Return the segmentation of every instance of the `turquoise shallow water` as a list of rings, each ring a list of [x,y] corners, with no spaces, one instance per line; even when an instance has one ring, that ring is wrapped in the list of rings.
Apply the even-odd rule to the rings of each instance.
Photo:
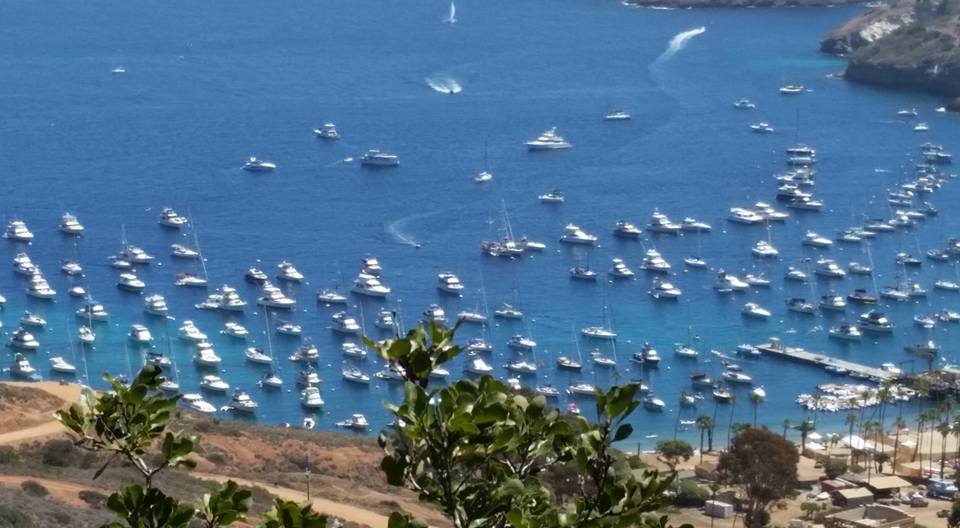
[[[528,314],[528,323],[500,323],[489,329],[499,375],[510,356],[504,344],[511,334],[529,331],[539,343],[537,359],[544,363],[539,381],[564,386],[575,378],[609,386],[615,375],[586,368],[579,377],[553,370],[556,355],[576,353],[570,329],[598,323],[606,303],[618,333],[619,379],[643,378],[669,406],[661,415],[638,410],[634,420],[643,448],[674,431],[678,396],[693,371],[721,372],[705,349],[729,352],[738,344],[780,335],[785,342],[871,364],[909,360],[902,346],[932,336],[945,345],[944,357],[955,360],[954,329],[942,325],[925,334],[909,322],[914,312],[960,307],[960,295],[932,292],[928,301],[883,307],[899,326],[893,336],[846,347],[829,340],[825,331],[834,320],[786,314],[784,297],[821,295],[829,286],[783,285],[783,268],[817,254],[798,243],[807,228],[829,235],[863,218],[890,215],[884,194],[908,174],[920,143],[930,139],[960,152],[960,124],[955,117],[932,112],[939,102],[921,95],[883,91],[826,78],[844,64],[817,52],[818,37],[862,8],[668,11],[630,9],[613,2],[460,2],[457,25],[442,24],[446,2],[360,1],[273,7],[252,2],[141,2],[120,6],[56,2],[10,4],[0,44],[0,65],[8,76],[0,88],[3,216],[25,219],[38,237],[27,250],[61,294],[53,304],[27,300],[21,277],[0,272],[0,291],[9,301],[1,316],[7,334],[27,307],[51,321],[31,361],[45,371],[47,355],[73,355],[66,339],[76,326],[66,278],[57,272],[60,258],[77,258],[87,267],[83,284],[114,316],[84,359],[94,386],[101,371],[133,373],[141,353],[124,347],[129,324],[144,321],[161,341],[188,318],[213,337],[226,381],[249,391],[261,404],[257,421],[299,423],[304,415],[293,390],[267,394],[254,386],[262,371],[245,363],[241,346],[216,335],[226,316],[193,310],[203,293],[174,289],[172,276],[193,266],[168,258],[169,243],[193,239],[156,226],[159,207],[172,206],[195,222],[213,286],[229,282],[252,304],[257,291],[241,279],[245,268],[260,261],[270,274],[281,259],[291,259],[307,277],[306,284],[286,288],[301,301],[294,317],[321,348],[326,407],[317,423],[326,429],[353,412],[363,412],[378,426],[389,420],[381,405],[400,396],[400,388],[377,382],[363,388],[341,382],[339,342],[327,328],[332,310],[315,304],[315,289],[350,280],[364,254],[377,254],[393,292],[385,303],[364,300],[362,314],[367,331],[381,305],[398,309],[408,324],[431,302],[440,302],[450,314],[479,305],[482,282],[490,305],[514,301]],[[824,212],[798,215],[771,230],[782,259],[762,269],[774,282],[773,289],[729,297],[712,292],[713,272],[683,272],[681,257],[702,250],[714,269],[757,271],[749,249],[764,231],[727,224],[728,208],[775,198],[774,173],[783,169],[783,149],[794,142],[797,111],[801,139],[817,147],[821,161],[815,194],[827,203]],[[759,420],[772,426],[803,417],[793,398],[833,378],[816,369],[767,358],[740,362],[768,392]],[[872,248],[880,286],[894,281],[896,251],[924,252],[958,233],[957,186],[952,181],[931,199],[942,212],[914,230],[879,238]],[[572,282],[565,269],[582,262],[604,272],[615,255],[637,269],[644,250],[653,243],[675,267],[672,279],[685,293],[678,303],[657,303],[648,298],[649,278],[602,286]],[[140,296],[119,292],[107,258],[118,250],[122,225],[129,240],[162,257],[142,273],[149,293],[164,293],[175,321],[147,321]],[[617,240],[610,235],[615,220],[625,216],[642,225],[655,207],[678,220],[693,215],[715,226],[708,235]],[[515,230],[547,243],[547,251],[513,263],[482,257],[477,246],[498,222],[504,202]],[[554,125],[576,146],[563,153],[528,154],[523,142]],[[377,147],[398,153],[403,165],[394,171],[367,171],[344,159]],[[556,241],[568,221],[600,235],[598,248],[562,248]],[[461,301],[439,297],[434,276],[445,269],[458,273],[469,290]],[[626,361],[644,340],[653,343],[665,358],[658,369],[641,372]],[[189,347],[173,338],[183,388],[196,389],[200,373],[189,360]],[[89,233],[76,242],[56,233],[57,220],[66,209],[78,215]],[[670,353],[672,343],[687,339],[688,327],[700,338],[701,360],[681,362]],[[896,109],[917,107],[932,129],[924,138],[895,120]],[[280,168],[270,176],[245,173],[238,168],[249,154],[276,161]],[[310,130],[327,119],[336,122],[345,138],[334,144],[317,142]],[[774,311],[768,322],[744,322],[739,309],[750,299]],[[423,79],[444,76],[455,78],[464,88],[456,97],[434,92]],[[703,26],[707,30],[658,62],[674,35]],[[925,261],[918,280],[957,276],[953,268]],[[749,404],[720,409],[720,422],[752,420]],[[483,165],[485,143],[495,181],[481,188],[470,179]],[[558,187],[569,199],[557,208],[540,205],[535,196]],[[250,308],[242,321],[263,343],[263,313]],[[782,82],[801,82],[812,91],[790,99],[776,93]],[[634,114],[630,122],[605,123],[600,116],[620,107]],[[747,124],[766,119],[778,130],[767,137],[749,133]],[[864,258],[856,246],[829,250],[841,262]],[[273,343],[277,358],[286,357],[297,344],[279,336]],[[739,97],[750,97],[759,107],[747,113],[730,106]],[[848,279],[833,286],[844,293],[872,281]],[[281,373],[292,390],[296,367],[281,360]],[[8,261],[23,248],[3,241],[0,259]],[[713,414],[715,405],[708,398],[697,412]],[[3,348],[0,361],[6,367],[13,354]],[[379,365],[370,359],[364,368],[372,375]],[[349,311],[362,315],[356,298]]]

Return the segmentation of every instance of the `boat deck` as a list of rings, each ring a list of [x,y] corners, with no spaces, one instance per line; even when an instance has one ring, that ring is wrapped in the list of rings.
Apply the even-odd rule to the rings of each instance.
[[[824,354],[807,351],[802,348],[785,346],[776,339],[769,342],[755,347],[764,354],[774,355],[797,361],[809,363],[820,367],[837,366],[847,369],[851,373],[857,373],[883,380],[893,380],[897,375],[877,367],[873,367],[841,359],[834,358]]]

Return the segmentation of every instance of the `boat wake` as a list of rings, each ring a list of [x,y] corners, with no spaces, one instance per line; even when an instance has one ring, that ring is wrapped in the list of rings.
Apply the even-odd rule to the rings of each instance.
[[[449,76],[445,75],[436,75],[432,76],[429,76],[424,79],[428,86],[436,92],[447,94],[456,94],[462,92],[462,87],[456,80]]]
[[[652,66],[658,66],[663,64],[669,60],[680,51],[684,49],[690,40],[706,32],[706,28],[702,25],[701,27],[681,32],[676,35],[671,39],[667,48],[653,63]]]
[[[407,227],[411,222],[439,214],[440,211],[418,213],[404,217],[386,224],[384,228],[385,232],[391,236],[395,242],[417,248],[421,248],[421,243],[416,240],[413,235],[408,231]]]

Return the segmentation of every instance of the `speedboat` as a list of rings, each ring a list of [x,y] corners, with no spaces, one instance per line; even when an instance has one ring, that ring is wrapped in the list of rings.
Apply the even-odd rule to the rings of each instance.
[[[558,369],[578,371],[582,369],[582,364],[577,360],[567,356],[561,356],[557,358],[557,367]]]
[[[865,289],[856,289],[855,291],[847,296],[848,301],[860,304],[873,305],[877,304],[877,298],[871,295],[869,295]]]
[[[222,360],[215,352],[211,344],[204,341],[199,343],[197,351],[194,356],[194,362],[201,367],[216,367],[220,364]]]
[[[539,202],[546,204],[560,204],[565,202],[565,197],[563,193],[558,190],[555,190],[538,196]]]
[[[231,386],[218,376],[214,375],[205,375],[201,380],[200,387],[213,392],[227,392]]]
[[[873,332],[879,332],[888,333],[892,332],[894,328],[894,324],[887,319],[885,315],[880,312],[875,310],[872,310],[861,315],[858,319],[858,325],[860,329]]]
[[[75,374],[77,371],[77,367],[67,362],[63,357],[57,356],[50,358],[51,370],[58,373],[67,374]]]
[[[10,368],[11,375],[15,377],[30,380],[39,380],[40,378],[35,369],[22,353],[15,354],[13,362]]]
[[[261,160],[255,157],[251,157],[244,163],[243,169],[250,172],[271,172],[277,168],[276,164],[268,161]]]
[[[574,224],[568,224],[565,228],[565,233],[560,237],[560,242],[571,244],[588,245],[592,245],[597,241],[597,237],[584,231]]]
[[[80,325],[78,329],[78,335],[80,342],[86,344],[91,344],[95,342],[96,336],[92,329],[84,325]]]
[[[19,328],[12,334],[9,346],[14,349],[32,351],[36,350],[40,347],[38,340],[28,331],[22,328]]]
[[[559,150],[564,149],[569,149],[572,145],[557,133],[556,126],[549,129],[533,140],[526,142],[529,151]]]
[[[120,290],[136,293],[142,292],[145,287],[145,283],[141,280],[133,273],[121,273],[118,278],[117,286]]]
[[[367,353],[366,349],[355,343],[348,341],[342,344],[341,347],[342,352],[345,357],[348,357],[360,359],[364,359],[367,357]]]
[[[764,134],[774,133],[774,129],[769,123],[763,122],[759,122],[750,125],[750,129],[755,133]]]
[[[34,237],[34,235],[27,227],[26,223],[20,220],[13,220],[8,222],[7,227],[2,237],[13,241],[30,243]]]
[[[174,210],[168,207],[164,207],[161,211],[158,222],[161,226],[179,229],[187,225],[188,219],[180,215]]]
[[[282,261],[277,266],[279,270],[277,277],[280,280],[298,283],[302,281],[304,277],[293,264],[287,261]]]
[[[795,95],[803,93],[804,89],[805,89],[803,85],[791,83],[783,86],[778,90],[781,95]]]
[[[331,316],[331,330],[338,333],[353,334],[359,334],[362,330],[356,320],[345,312],[341,311],[336,313]]]
[[[537,394],[542,395],[547,398],[559,398],[561,392],[557,388],[551,385],[539,385],[534,389]]]
[[[263,285],[262,294],[257,300],[257,304],[268,308],[281,309],[292,309],[296,304],[295,300],[285,296],[281,289],[267,282]]]
[[[370,149],[360,159],[361,166],[370,167],[395,167],[400,165],[399,159],[396,155],[378,150],[379,149]]]
[[[752,109],[756,108],[756,105],[748,99],[742,98],[733,103],[733,107],[740,109]]]
[[[674,354],[679,357],[684,358],[697,358],[699,354],[695,349],[688,345],[680,343],[676,343],[673,348]]]
[[[654,210],[650,220],[646,227],[646,230],[651,232],[658,233],[677,234],[683,227],[679,224],[673,223],[665,214],[661,213],[657,210]]]
[[[347,367],[342,370],[342,376],[345,381],[363,384],[369,384],[371,380],[370,376],[361,371],[358,367]]]
[[[185,320],[183,324],[178,330],[178,334],[181,339],[194,342],[199,342],[206,341],[207,337],[204,333],[199,330],[191,320]]]
[[[175,243],[171,245],[171,254],[173,257],[185,259],[197,259],[200,257],[200,253],[197,251],[184,245]]]
[[[288,321],[279,321],[275,329],[278,334],[283,335],[298,337],[302,335],[302,326]]]
[[[237,388],[234,393],[228,408],[233,411],[245,413],[254,413],[258,408],[258,404],[251,398],[249,394]]]
[[[505,367],[508,371],[517,373],[523,375],[536,375],[538,368],[536,364],[530,361],[520,359],[507,363]]]
[[[695,256],[688,256],[683,259],[685,265],[692,268],[699,269],[703,269],[707,268],[707,262],[703,258]]]
[[[511,305],[504,302],[501,306],[494,311],[494,315],[496,318],[511,319],[518,320],[523,318],[523,312]]]
[[[745,304],[741,312],[744,316],[761,319],[765,319],[769,318],[771,314],[770,311],[764,308],[756,303],[751,302]]]
[[[771,244],[767,241],[761,240],[755,244],[751,251],[755,256],[763,258],[775,258],[779,255],[779,251]]]
[[[377,277],[366,273],[360,273],[355,281],[351,291],[359,295],[374,297],[384,297],[390,293],[391,289],[381,283]]]
[[[429,324],[432,323],[442,326],[448,321],[444,310],[437,304],[431,304],[423,313],[423,321]]]
[[[183,394],[181,401],[186,405],[188,409],[205,414],[211,414],[216,412],[216,407],[204,400],[200,394]]]
[[[264,388],[282,388],[283,384],[283,381],[277,373],[273,371],[269,371],[258,381],[258,385]]]
[[[523,350],[532,350],[536,347],[537,343],[532,339],[528,337],[518,334],[513,336],[509,339],[507,344],[510,348],[514,349]]]
[[[802,244],[807,246],[819,248],[830,248],[834,243],[829,239],[818,234],[812,231],[807,231],[802,241]]]
[[[315,134],[318,138],[329,140],[337,140],[341,137],[337,128],[334,123],[324,123],[322,126],[313,130]]]
[[[662,412],[666,406],[665,402],[661,399],[651,395],[648,395],[641,400],[644,408],[650,411],[657,412]]]
[[[581,334],[585,337],[602,340],[614,340],[618,337],[615,332],[608,328],[600,326],[589,326],[581,329]]]
[[[605,121],[623,121],[631,119],[631,115],[625,111],[620,110],[605,115],[604,118]]]
[[[813,303],[809,302],[802,298],[795,297],[786,300],[785,303],[788,311],[805,314],[814,314],[816,311],[816,307]]]
[[[301,393],[301,405],[308,409],[318,409],[323,407],[324,403],[319,388],[312,386],[307,386]]]
[[[652,289],[647,293],[656,299],[678,299],[682,294],[682,290],[668,281],[655,280]]]
[[[618,220],[615,225],[614,231],[614,235],[623,238],[638,238],[643,232],[634,224],[626,220]]]
[[[83,274],[83,269],[79,262],[72,260],[67,259],[62,261],[60,269],[67,275],[73,277],[79,276]]]
[[[862,338],[862,333],[858,327],[847,323],[842,323],[829,329],[829,336],[835,339],[853,341],[858,341]]]
[[[934,282],[934,288],[935,288],[947,291],[951,291],[955,292],[960,291],[960,286],[957,282],[941,279]]]
[[[492,181],[493,177],[492,172],[488,170],[483,170],[474,176],[473,179],[475,183],[486,183]]]
[[[600,367],[612,368],[616,366],[616,360],[607,356],[603,354],[598,350],[593,350],[591,353],[591,358],[594,364]]]
[[[117,260],[125,261],[134,264],[148,264],[154,260],[153,256],[147,253],[141,248],[137,246],[129,244],[125,244],[117,256]]]
[[[595,396],[597,389],[595,385],[589,383],[583,382],[579,382],[575,383],[572,383],[567,387],[567,393],[572,395]]]
[[[244,278],[246,282],[254,284],[262,285],[267,282],[268,282],[269,278],[265,272],[256,267],[250,267],[246,272]]]
[[[208,282],[205,278],[189,272],[180,272],[175,277],[174,283],[176,286],[189,287],[206,288]]]
[[[683,231],[696,232],[708,232],[712,230],[712,226],[709,224],[690,217],[685,217],[681,222],[680,226]]]
[[[348,301],[347,297],[334,289],[325,288],[320,290],[317,295],[317,301],[328,305],[332,304],[346,304]]]
[[[133,324],[130,329],[129,336],[130,341],[139,345],[147,345],[151,343],[153,339],[151,334],[145,326],[140,324]]]
[[[474,357],[467,362],[464,368],[465,372],[478,375],[488,374],[493,371],[493,368],[480,358]]]
[[[717,276],[714,286],[715,290],[721,293],[724,293],[736,291],[744,291],[748,289],[749,285],[738,277],[734,275],[730,274],[723,270],[719,270]]]
[[[32,327],[41,328],[45,327],[47,323],[46,320],[39,315],[25,310],[20,319],[20,325],[26,327]]]
[[[750,225],[758,224],[764,222],[765,217],[751,210],[737,207],[730,209],[730,215],[728,216],[728,220],[735,223],[740,223]]]
[[[68,212],[63,214],[59,225],[59,229],[62,233],[74,236],[78,236],[84,233],[85,228],[79,221],[77,217]]]
[[[458,296],[462,295],[464,287],[457,275],[451,272],[446,272],[438,274],[438,289],[443,292]]]
[[[640,267],[646,271],[656,273],[669,273],[671,266],[656,249],[650,248],[652,249],[647,250]]]
[[[575,279],[593,281],[597,281],[598,273],[592,270],[587,266],[573,266],[568,271],[571,278]]]
[[[94,303],[92,304],[87,304],[78,309],[75,313],[77,317],[94,321],[107,321],[109,317],[108,313],[105,309],[102,304]]]
[[[831,259],[821,259],[817,261],[817,266],[815,270],[815,274],[822,277],[833,278],[843,278],[846,276],[846,272],[842,268],[837,262]]]
[[[830,294],[821,296],[819,306],[822,310],[837,311],[844,311],[846,307],[847,303],[843,296],[835,294]]]
[[[748,375],[738,371],[729,370],[725,370],[722,374],[722,376],[726,381],[731,383],[752,384],[752,378]]]
[[[144,308],[145,312],[151,315],[164,316],[168,313],[168,307],[163,296],[159,294],[148,295],[144,300]]]
[[[913,317],[914,323],[922,328],[926,329],[930,329],[934,328],[936,321],[934,317],[930,315],[926,314],[919,314]]]
[[[338,427],[361,431],[366,431],[369,427],[369,423],[363,414],[353,414],[350,418],[335,423]]]

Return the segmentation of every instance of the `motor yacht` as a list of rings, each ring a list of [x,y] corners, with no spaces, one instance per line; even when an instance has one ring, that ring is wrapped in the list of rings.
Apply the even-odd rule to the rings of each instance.
[[[355,281],[351,291],[356,294],[372,297],[384,297],[390,293],[391,289],[381,283],[377,277],[366,273],[360,273]]]
[[[77,373],[77,367],[67,362],[62,356],[50,357],[51,370],[58,373],[72,375]]]
[[[802,94],[805,89],[803,85],[792,83],[782,86],[779,90],[780,95],[793,95]]]
[[[644,342],[640,351],[633,354],[631,360],[636,363],[640,364],[644,367],[655,367],[659,365],[661,359],[655,348],[649,343]]]
[[[194,356],[194,362],[201,367],[216,367],[220,364],[222,360],[215,352],[212,346],[207,341],[197,343],[198,348]]]
[[[475,183],[486,183],[492,181],[493,177],[492,172],[488,170],[484,170],[474,175],[473,179]]]
[[[275,327],[276,332],[281,335],[285,335],[289,336],[298,337],[302,335],[302,326],[288,321],[278,321]]]
[[[830,294],[821,296],[819,306],[822,310],[833,311],[844,311],[846,307],[847,303],[843,296],[835,294]]]
[[[372,256],[367,256],[361,259],[361,269],[364,274],[371,275],[378,278],[382,273],[383,269],[377,258]]]
[[[614,235],[623,238],[639,238],[642,233],[642,230],[632,223],[626,220],[618,220],[615,225],[614,231]]]
[[[126,260],[115,256],[111,262],[111,267],[120,270],[129,270],[133,268],[133,264]]]
[[[377,149],[369,149],[360,159],[361,166],[368,167],[396,167],[401,164],[397,155],[381,151]]]
[[[174,257],[184,259],[199,259],[201,254],[197,251],[184,245],[175,243],[171,245],[171,255]]]
[[[723,270],[719,270],[717,276],[714,286],[714,289],[720,293],[724,293],[738,291],[744,291],[748,289],[749,285],[738,277]]]
[[[916,132],[925,132],[929,130],[929,125],[925,122],[919,122],[912,128]]]
[[[383,330],[396,330],[397,328],[393,310],[380,310],[378,313],[373,326]]]
[[[30,327],[41,328],[45,327],[47,323],[45,319],[39,315],[25,310],[19,321],[21,326],[26,327]]]
[[[77,310],[75,313],[77,317],[94,321],[107,321],[109,317],[108,313],[105,309],[102,304],[96,303],[91,304],[86,304]]]
[[[128,334],[131,342],[138,345],[149,345],[154,340],[149,330],[144,325],[138,324],[133,324]]]
[[[777,258],[780,252],[770,243],[762,239],[755,244],[751,251],[753,255],[762,258]]]
[[[322,382],[319,375],[315,369],[311,366],[307,366],[306,369],[300,371],[297,380],[297,385],[307,387],[317,385]]]
[[[23,328],[19,328],[13,332],[9,345],[12,349],[19,350],[34,351],[38,349],[40,345],[37,339],[30,332]]]
[[[142,292],[145,287],[145,283],[141,280],[133,273],[121,273],[118,278],[117,287],[124,291],[136,293]]]
[[[598,273],[590,269],[589,266],[575,266],[568,269],[569,274],[572,279],[591,281],[596,281],[598,277]]]
[[[922,261],[918,258],[913,256],[908,253],[901,252],[896,254],[895,259],[896,264],[900,266],[909,267],[918,267],[922,265]]]
[[[488,317],[482,313],[474,311],[467,310],[463,310],[457,313],[457,318],[459,321],[469,323],[484,324],[488,321]]]
[[[771,281],[763,276],[763,274],[759,275],[748,274],[743,277],[743,281],[751,287],[756,288],[767,288],[771,287]]]
[[[192,394],[184,394],[181,399],[181,401],[188,409],[205,414],[212,414],[216,412],[216,407],[204,400],[200,394],[190,393]]]
[[[551,385],[539,385],[534,389],[537,394],[539,394],[547,398],[559,398],[561,392],[557,388]]]
[[[195,324],[190,320],[185,320],[182,326],[179,328],[178,333],[179,337],[184,340],[194,342],[201,342],[207,340],[207,336],[197,328]]]
[[[354,318],[345,312],[341,311],[336,313],[331,316],[331,330],[338,333],[351,334],[360,334],[362,330],[360,326]]]
[[[805,197],[796,197],[786,202],[786,207],[797,210],[818,211],[822,209],[823,205],[822,201],[809,197],[803,196]]]
[[[362,384],[369,384],[371,380],[370,376],[364,373],[363,371],[356,367],[350,366],[342,369],[342,377],[345,381]]]
[[[888,286],[881,289],[880,297],[900,302],[905,302],[910,300],[910,295],[908,291],[899,286]]]
[[[819,259],[817,263],[814,273],[819,276],[829,278],[844,278],[846,275],[846,271],[835,261],[831,259]]]
[[[177,229],[180,229],[188,224],[188,219],[180,215],[174,210],[168,207],[164,207],[161,211],[158,222],[161,226]]]
[[[868,266],[858,262],[851,262],[848,266],[848,270],[850,274],[859,275],[868,275],[872,274],[872,268]]]
[[[286,297],[280,288],[273,286],[268,282],[263,285],[262,294],[257,300],[257,304],[268,308],[281,309],[291,309],[295,307],[296,300]]]
[[[751,384],[753,383],[752,377],[748,375],[738,371],[729,370],[725,370],[722,374],[723,379],[725,379],[728,383]]]
[[[640,267],[644,270],[649,272],[666,274],[670,272],[671,266],[656,249],[651,248],[646,251]]]
[[[337,128],[334,123],[324,123],[322,126],[313,130],[315,134],[318,138],[329,140],[339,140],[341,137]]]
[[[838,242],[854,244],[859,243],[863,241],[863,237],[860,235],[858,230],[851,228],[846,229],[839,233],[836,239]]]
[[[42,275],[38,274],[31,277],[30,281],[26,289],[26,294],[31,297],[43,300],[50,300],[55,298],[56,292],[43,277]]]
[[[655,233],[678,234],[681,230],[683,225],[671,222],[669,218],[664,214],[659,212],[658,210],[654,210],[650,220],[645,228],[648,231]]]
[[[526,236],[522,236],[517,243],[518,247],[524,250],[535,251],[539,252],[544,250],[547,246],[541,242],[528,239]]]
[[[310,362],[314,363],[319,361],[320,357],[319,349],[312,342],[308,341],[299,346],[289,358],[292,361]]]
[[[507,344],[509,348],[520,350],[533,350],[537,345],[536,341],[528,337],[519,334],[513,336],[509,339]]]
[[[335,423],[337,426],[343,428],[359,431],[366,431],[369,427],[369,423],[363,414],[352,414],[351,417]]]
[[[437,288],[443,292],[458,296],[462,295],[464,287],[457,275],[451,272],[444,272],[437,275],[438,283]]]
[[[848,301],[859,304],[872,305],[877,304],[877,298],[871,295],[869,295],[865,289],[856,289],[855,291],[847,296]]]
[[[582,368],[582,363],[575,359],[567,356],[561,356],[557,358],[557,368],[564,370],[580,371]]]
[[[685,266],[696,269],[707,269],[707,262],[703,258],[695,256],[688,256],[683,259]]]
[[[706,373],[695,373],[690,376],[691,384],[692,386],[701,388],[710,387],[714,386],[714,382]]]
[[[567,393],[571,395],[592,396],[596,396],[597,387],[593,384],[582,382],[575,383],[571,383],[567,389]]]
[[[753,212],[758,215],[764,220],[771,222],[783,222],[789,217],[789,213],[782,212],[775,209],[769,204],[765,202],[757,202],[753,208]]]
[[[231,411],[249,414],[255,413],[258,408],[258,404],[251,398],[249,394],[237,388],[233,393],[230,404],[227,406]]]
[[[862,333],[858,327],[847,323],[842,323],[829,329],[829,336],[834,339],[850,341],[860,341],[862,337]]]
[[[593,350],[590,355],[593,363],[597,366],[607,368],[611,368],[616,367],[616,360],[603,354],[598,350]]]
[[[552,127],[535,139],[526,142],[529,151],[535,151],[556,150],[569,149],[572,145],[557,133],[557,127]]]
[[[601,340],[614,340],[617,338],[617,334],[611,329],[601,326],[589,326],[581,329],[581,334],[586,337]]]
[[[558,190],[553,191],[549,192],[539,195],[538,198],[541,203],[548,204],[561,204],[565,202],[565,197],[563,193]]]
[[[299,283],[304,279],[304,277],[293,264],[287,261],[283,261],[278,264],[278,270],[277,279],[285,281]]]
[[[742,98],[734,102],[733,106],[738,109],[755,109],[756,105],[748,99]]]
[[[493,346],[482,338],[472,338],[467,343],[465,350],[471,355],[475,355],[479,353],[491,353],[493,350]]]
[[[201,380],[200,386],[204,389],[213,392],[227,392],[230,388],[228,383],[218,376],[214,375],[205,375]]]
[[[68,212],[62,215],[58,228],[62,233],[73,236],[81,236],[85,230],[84,226],[79,221],[76,216]]]
[[[625,121],[631,119],[631,115],[625,111],[620,110],[605,115],[604,118],[605,121]]]
[[[244,280],[249,283],[260,285],[262,285],[269,281],[267,274],[260,269],[256,267],[249,267],[245,274]]]
[[[769,318],[771,314],[770,311],[764,308],[756,303],[751,302],[745,304],[741,312],[745,316],[753,318],[761,319],[765,319]]]
[[[913,320],[916,325],[922,328],[927,329],[931,329],[935,327],[936,319],[932,315],[924,314],[919,314],[914,316]]]
[[[643,397],[641,401],[644,408],[649,411],[656,412],[662,412],[666,406],[665,402],[661,399],[651,395]]]
[[[319,388],[312,386],[307,386],[301,393],[301,404],[304,408],[311,409],[319,409],[323,407],[324,403]]]
[[[816,305],[801,298],[796,297],[785,300],[785,303],[788,311],[805,314],[815,314],[816,310]]]
[[[535,363],[523,359],[519,359],[514,361],[508,362],[505,366],[506,370],[522,375],[536,375],[538,368]]]
[[[493,368],[482,359],[477,357],[474,357],[467,362],[464,368],[465,372],[470,374],[481,375],[488,374],[493,371]]]
[[[904,291],[906,291],[911,298],[921,298],[927,296],[927,290],[918,283],[912,280],[908,280],[901,284],[900,288]]]
[[[681,343],[675,343],[673,347],[673,351],[676,356],[683,358],[693,359],[698,357],[699,353],[693,348],[689,345]]]
[[[243,169],[249,172],[270,172],[276,169],[277,167],[275,163],[259,159],[252,156],[244,163]]]
[[[173,363],[172,359],[164,355],[163,352],[155,350],[147,350],[145,358],[145,362],[149,364],[161,367],[171,367]]]
[[[423,313],[423,320],[428,324],[432,323],[437,325],[442,326],[448,321],[444,310],[437,304],[431,304]]]
[[[708,232],[712,230],[712,226],[710,224],[703,222],[691,217],[686,217],[680,222],[681,230],[691,232]]]
[[[513,259],[518,258],[523,255],[528,246],[517,242],[509,238],[503,238],[502,240],[496,241],[483,241],[481,244],[481,249],[483,253],[492,256]]]
[[[129,244],[125,244],[117,256],[117,259],[128,262],[132,264],[148,264],[155,260],[153,256],[147,253],[141,248],[137,246]]]
[[[13,377],[23,379],[34,381],[39,380],[40,376],[24,355],[20,353],[16,353],[10,368],[10,372]]]
[[[494,315],[496,318],[509,319],[519,320],[523,318],[523,312],[511,305],[504,302],[501,306],[494,311]]]
[[[939,354],[941,350],[940,346],[936,344],[932,339],[925,342],[911,345],[905,347],[905,352],[923,356],[935,356]]]
[[[388,364],[375,374],[376,378],[386,381],[404,381],[405,379],[404,374],[401,368],[394,364]]]
[[[80,263],[76,261],[67,259],[62,261],[60,268],[62,272],[71,277],[82,276],[83,272],[83,269]]]
[[[93,330],[88,327],[84,325],[80,325],[78,329],[78,336],[81,343],[86,344],[90,344],[94,343],[96,339],[96,335]]]
[[[152,294],[144,298],[144,310],[147,314],[159,316],[165,316],[168,312],[168,307],[163,296],[159,294]]]
[[[206,288],[208,283],[206,279],[198,275],[186,272],[180,272],[175,276],[175,280],[174,282],[175,286],[187,287]]]
[[[956,282],[943,279],[934,281],[934,288],[942,290],[956,292],[960,291],[960,285]]]
[[[926,254],[928,259],[936,261],[944,262],[949,261],[951,257],[950,253],[945,250],[937,249],[928,250]]]
[[[736,346],[736,350],[737,354],[755,357],[760,357],[762,354],[760,350],[756,347],[752,345],[748,344],[741,344]]]
[[[33,240],[34,235],[28,228],[25,222],[18,220],[13,220],[7,223],[7,227],[2,237],[12,241],[29,243]]]
[[[364,359],[368,356],[367,350],[356,343],[348,341],[342,344],[341,347],[342,352],[345,357],[360,359]]]
[[[742,208],[735,207],[730,209],[730,215],[728,216],[728,220],[735,223],[740,223],[750,225],[758,224],[764,222],[765,217],[751,210]]]
[[[818,234],[812,231],[807,231],[802,241],[802,244],[808,246],[818,248],[830,248],[834,243],[829,239]]]
[[[774,132],[775,130],[769,123],[765,122],[760,122],[749,125],[752,132],[760,134],[769,134]]]
[[[628,279],[634,277],[635,273],[629,268],[621,258],[612,258],[611,267],[608,271],[608,274],[612,277],[618,279]]]
[[[654,299],[665,299],[670,300],[679,298],[682,294],[682,290],[668,281],[655,280],[653,286],[648,292]]]
[[[875,310],[872,310],[859,316],[858,321],[859,329],[874,332],[880,332],[887,333],[892,332],[894,328],[894,324],[887,319],[885,315],[880,312]]]
[[[317,293],[317,301],[328,305],[337,304],[347,304],[348,300],[346,296],[334,289],[324,288]]]
[[[593,245],[597,241],[597,237],[584,231],[574,224],[568,224],[565,228],[565,233],[560,237],[560,242],[564,243],[582,245]]]
[[[39,268],[35,265],[27,254],[21,252],[16,255],[13,260],[13,268],[15,273],[29,277],[40,273]]]
[[[944,322],[951,322],[955,323],[960,322],[960,312],[943,309],[938,315],[939,319]]]

